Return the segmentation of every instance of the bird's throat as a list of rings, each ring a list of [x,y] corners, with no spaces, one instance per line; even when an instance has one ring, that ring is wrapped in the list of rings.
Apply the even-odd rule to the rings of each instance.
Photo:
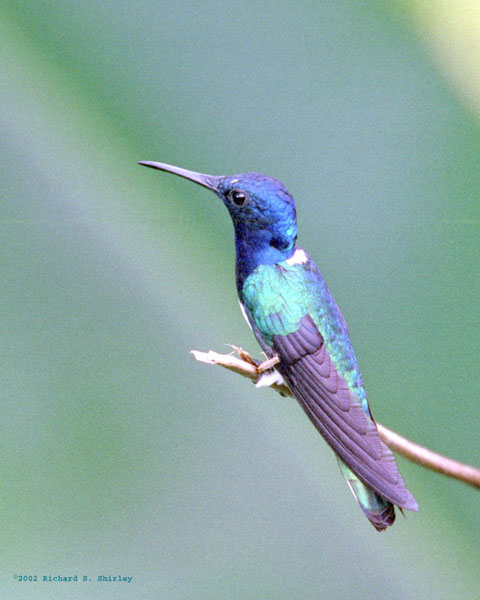
[[[235,236],[236,254],[236,275],[237,289],[240,296],[243,284],[245,280],[258,266],[275,264],[290,259],[295,250],[295,245],[294,240],[290,240],[277,236],[266,230],[261,230],[253,233],[237,232]]]

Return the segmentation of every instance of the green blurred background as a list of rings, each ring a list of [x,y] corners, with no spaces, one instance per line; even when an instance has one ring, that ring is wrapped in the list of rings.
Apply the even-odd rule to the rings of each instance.
[[[238,310],[234,285],[232,228],[227,213],[213,194],[182,180],[135,166],[138,159],[158,160],[217,175],[255,170],[280,178],[296,197],[301,244],[315,257],[347,319],[376,419],[414,440],[466,462],[479,464],[479,284],[480,14],[477,3],[344,1],[238,2],[8,1],[0,5],[1,50],[0,117],[1,354],[0,591],[8,599],[78,598],[247,599],[306,598],[471,599],[480,597],[479,492],[399,459],[401,469],[421,508],[381,536],[372,528],[354,502],[331,454],[296,403],[223,371],[194,362],[190,348],[226,351],[227,342],[260,354]],[[17,583],[13,575],[133,575],[132,583]]]

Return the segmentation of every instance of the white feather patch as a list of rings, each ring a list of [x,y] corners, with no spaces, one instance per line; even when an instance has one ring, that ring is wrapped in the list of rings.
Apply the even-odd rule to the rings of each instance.
[[[290,266],[307,263],[308,259],[308,258],[306,254],[303,249],[299,248],[297,248],[294,253],[290,258],[285,261]]]
[[[275,384],[282,385],[286,385],[285,381],[281,374],[275,369],[271,369],[273,370],[263,373],[255,384],[255,388],[269,387]]]
[[[248,318],[245,306],[239,300],[239,304],[241,309],[242,314],[246,321],[251,330],[252,328],[252,327]]]

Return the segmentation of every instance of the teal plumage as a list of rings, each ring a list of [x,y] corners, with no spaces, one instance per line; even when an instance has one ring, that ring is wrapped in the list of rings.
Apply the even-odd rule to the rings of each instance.
[[[307,262],[290,266],[286,260],[275,265],[262,265],[249,275],[243,286],[243,297],[245,305],[266,342],[271,346],[273,335],[286,335],[297,330],[301,319],[308,314],[317,326],[324,340],[331,358],[340,372],[361,401],[366,414],[370,415],[362,378],[348,333],[348,328],[342,315],[320,272],[304,253]]]
[[[299,384],[291,373],[292,366],[279,366],[279,370],[294,391],[297,398],[312,421],[337,453],[340,468],[360,506],[377,530],[383,530],[394,521],[393,503],[412,510],[418,508],[413,497],[405,488],[390,451],[380,440],[369,407],[360,371],[348,333],[347,325],[330,292],[321,274],[303,250],[300,250],[303,261],[292,264],[288,260],[272,265],[260,265],[247,277],[243,285],[244,307],[254,329],[268,356],[282,355],[281,348],[275,346],[275,340],[285,338],[299,331],[302,320],[309,317],[318,331],[332,365],[330,366],[315,364],[315,372],[307,372]],[[386,482],[381,482],[374,476],[363,474],[365,481],[375,486],[375,490],[365,484],[345,462],[356,464],[348,452],[342,453],[338,442],[339,434],[333,442],[319,426],[318,414],[310,409],[303,390],[305,380],[309,377],[312,382],[317,376],[321,372],[322,390],[310,390],[309,397],[329,395],[347,423],[347,427],[370,435],[371,439],[367,448],[381,465],[380,479],[391,478]],[[343,378],[351,393],[338,393],[338,380],[331,385],[326,384],[334,374]],[[363,411],[363,418],[358,412],[348,421],[346,415],[358,407]],[[320,349],[314,346],[307,355],[313,356]],[[300,361],[295,362],[297,370]]]
[[[276,367],[311,421],[336,454],[342,473],[364,513],[377,530],[382,531],[395,521],[395,505],[401,509],[418,510],[417,502],[406,487],[399,473],[392,453],[380,439],[368,402],[359,367],[350,339],[346,322],[316,265],[302,249],[296,246],[297,230],[295,204],[287,189],[277,180],[253,172],[229,177],[205,175],[161,163],[143,162],[141,164],[179,175],[214,191],[222,200],[229,211],[235,230],[237,292],[245,315],[266,356],[279,358]]]

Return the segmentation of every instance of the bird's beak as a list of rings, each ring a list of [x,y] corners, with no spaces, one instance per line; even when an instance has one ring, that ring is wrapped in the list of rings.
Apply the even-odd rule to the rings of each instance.
[[[217,192],[219,191],[219,184],[222,177],[204,174],[159,162],[145,161],[139,161],[138,164],[163,171],[175,174],[183,178],[187,179],[205,187],[210,190]]]

